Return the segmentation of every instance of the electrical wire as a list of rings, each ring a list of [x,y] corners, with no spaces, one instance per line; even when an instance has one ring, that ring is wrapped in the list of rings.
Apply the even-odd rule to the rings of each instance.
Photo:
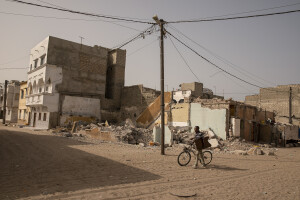
[[[138,23],[155,24],[152,22],[145,21],[130,19],[122,17],[110,16],[100,14],[96,14],[85,12],[78,11],[62,8],[49,6],[33,3],[23,1],[19,0],[8,0],[6,1],[10,1],[14,2],[28,5],[33,6],[45,8],[49,9],[62,11],[64,12],[68,12],[70,13],[83,15],[97,17],[111,19],[121,21],[133,22]]]
[[[26,56],[19,58],[3,63],[0,63],[0,65],[5,65],[15,62],[22,60],[28,57],[29,56],[24,57]]]
[[[65,9],[67,8],[57,5],[58,4],[49,3],[45,1],[39,0],[35,0],[39,2],[40,2],[53,6],[64,9]],[[145,19],[130,17],[123,17],[124,18],[132,19],[141,20],[147,20],[149,19]],[[123,18],[121,17],[123,16],[114,16],[105,14],[107,15],[105,16],[118,17]],[[91,13],[94,14],[96,13]]]
[[[64,18],[48,16],[32,15],[16,13],[6,12],[0,11],[0,14],[4,14],[18,16],[32,17],[37,18],[54,19],[60,20],[64,20],[79,21],[84,21],[99,22],[105,22],[117,25],[118,26],[119,26],[140,32],[141,30],[136,29],[131,27],[116,23],[116,22],[104,20],[97,19],[97,20],[88,19],[72,18]]]
[[[25,69],[29,69],[27,68],[0,68],[0,70],[14,70]]]
[[[207,48],[202,45],[201,45],[197,42],[193,40],[189,37],[177,29],[173,26],[169,25],[169,27],[183,36],[195,44],[209,53],[224,63],[230,67],[234,69],[240,73],[254,81],[255,81],[265,86],[267,85],[261,82],[256,79],[255,79],[248,75],[248,74],[252,75],[254,77],[256,77],[261,80],[270,83],[271,85],[275,85],[276,84],[269,81],[259,77],[260,76],[255,75],[252,73],[244,69],[243,68],[236,65],[230,61],[213,52]],[[247,74],[245,73],[249,73]],[[245,72],[242,72],[243,71]]]
[[[199,82],[201,82],[197,75],[195,74],[191,68],[186,60],[180,52],[179,50],[174,43],[171,37],[169,37],[170,40],[173,46],[176,50],[184,62],[185,64],[191,72],[196,78]]]
[[[253,18],[257,17],[270,16],[286,14],[300,12],[300,10],[292,10],[288,11],[278,12],[273,13],[259,14],[255,15],[241,16],[234,17],[220,18],[204,19],[192,20],[185,20],[171,21],[165,23],[186,23],[201,22],[205,22],[220,21],[231,20],[240,19]]]
[[[155,29],[156,25],[157,24],[154,24],[152,25],[137,35],[133,37],[128,39],[124,42],[123,42],[120,44],[113,47],[112,49],[119,49],[132,42],[139,38],[143,38],[147,35],[149,35],[156,31]]]
[[[151,42],[135,50],[126,56],[128,57],[134,54],[147,47],[153,44],[157,41],[159,40],[157,39],[156,39]]]
[[[204,60],[220,70],[229,75],[241,81],[250,85],[258,88],[263,88],[257,85],[247,81],[225,70],[212,62],[203,56],[201,55],[196,51],[184,43],[168,31],[165,32],[168,34],[176,40],[187,48],[189,49]]]
[[[280,8],[288,7],[292,6],[299,5],[300,3],[293,3],[295,4],[291,4],[279,6],[268,8],[253,10],[243,12],[233,13],[221,15],[214,16],[202,18],[203,19],[207,19],[223,17],[235,15],[244,14],[263,11],[270,10],[272,10]],[[192,20],[201,20],[201,18],[199,19],[200,18],[196,19],[190,19]]]

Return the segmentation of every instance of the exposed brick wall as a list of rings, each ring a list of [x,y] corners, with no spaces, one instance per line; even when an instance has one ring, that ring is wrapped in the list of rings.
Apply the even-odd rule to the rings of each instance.
[[[274,112],[276,114],[276,118],[279,122],[286,123],[287,119],[289,115],[289,92],[290,86],[292,89],[292,116],[294,116],[294,123],[295,125],[299,125],[300,112],[300,84],[296,84],[298,85],[281,85],[274,88],[264,88],[260,89],[260,94],[256,95],[248,96],[245,97],[245,103],[248,104],[256,106],[260,108],[265,109],[268,111]]]

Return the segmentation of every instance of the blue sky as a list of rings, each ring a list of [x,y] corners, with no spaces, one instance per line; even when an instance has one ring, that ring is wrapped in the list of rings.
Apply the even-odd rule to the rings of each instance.
[[[166,29],[184,41],[202,55],[224,69],[241,78],[262,87],[286,84],[300,84],[299,76],[300,72],[300,13],[245,19],[212,22],[190,23],[166,25]],[[0,68],[19,68],[28,67],[30,49],[49,35],[80,43],[80,36],[84,37],[83,43],[87,45],[98,45],[110,48],[123,42],[140,32],[108,22],[98,21],[88,21],[53,19],[5,14],[3,12],[9,13],[62,18],[95,20],[96,18],[24,5],[2,0],[0,4],[0,25],[1,29],[0,62]],[[92,0],[45,0],[41,1],[35,0],[23,0],[41,4],[50,3],[74,10],[116,16],[137,18],[151,21],[154,14],[166,21],[189,19],[197,19],[275,7],[292,4],[296,5],[269,10],[244,14],[248,15],[300,9],[300,0],[192,0],[188,1],[170,0],[151,1],[141,0],[112,0],[108,1]],[[160,85],[160,56],[158,38],[158,32],[136,41],[124,47],[127,52],[125,85],[143,84],[147,87],[159,89]],[[259,92],[258,88],[248,85],[221,72],[186,48],[173,40],[175,44],[193,71],[204,85],[221,95],[224,93],[226,98],[232,97],[237,100],[243,100],[245,95]],[[196,77],[191,73],[167,37],[165,41],[165,80],[166,90],[177,89],[180,83],[197,81]],[[6,79],[13,80],[26,80],[26,70],[0,70],[0,83]],[[150,25],[144,24],[115,22],[142,31]],[[205,48],[210,50],[212,54],[180,35],[174,28],[180,31]],[[234,64],[233,67],[215,57],[220,56]]]

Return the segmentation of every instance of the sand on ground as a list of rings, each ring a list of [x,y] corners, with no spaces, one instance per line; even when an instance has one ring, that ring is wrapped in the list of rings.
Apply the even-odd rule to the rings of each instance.
[[[7,127],[0,125],[0,199],[173,199],[183,199],[175,195],[183,195],[192,196],[184,199],[281,199],[291,200],[300,199],[300,148],[281,148],[276,152],[276,156],[248,156],[228,154],[214,154],[212,163],[205,168],[193,169],[194,157],[188,166],[182,167],[177,164],[177,156],[182,149],[178,147],[167,148],[164,156],[160,155],[160,147],[145,147],[115,143],[93,143],[65,137],[56,136],[44,131],[35,131],[11,127]]]

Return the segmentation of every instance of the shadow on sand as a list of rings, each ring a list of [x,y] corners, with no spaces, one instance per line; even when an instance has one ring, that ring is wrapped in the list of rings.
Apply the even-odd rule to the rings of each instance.
[[[13,199],[43,194],[51,194],[57,192],[65,192],[107,186],[112,186],[122,184],[134,183],[159,179],[159,176],[140,169],[129,166],[104,157],[98,156],[79,150],[69,147],[73,145],[87,145],[89,144],[65,138],[43,135],[35,135],[22,132],[11,131],[2,129],[0,132],[0,199]]]

